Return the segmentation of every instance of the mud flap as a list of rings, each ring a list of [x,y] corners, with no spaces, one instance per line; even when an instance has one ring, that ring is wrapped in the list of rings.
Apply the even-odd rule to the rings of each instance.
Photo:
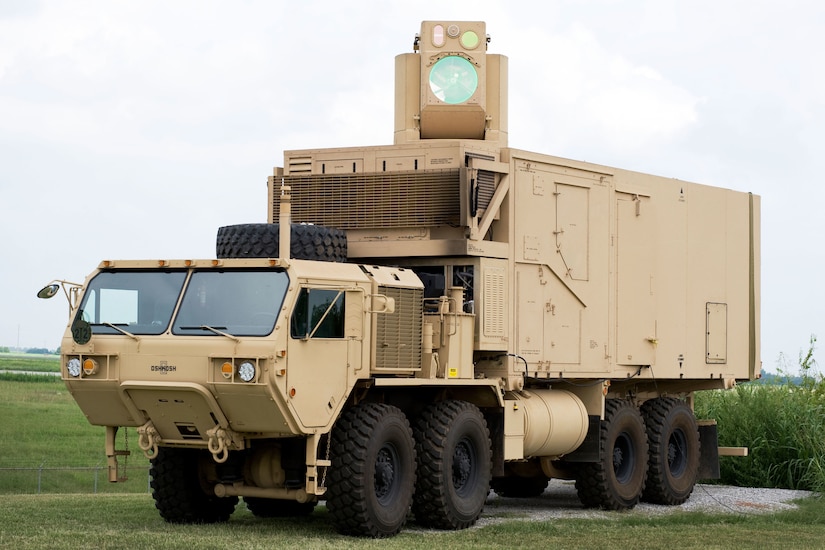
[[[703,420],[698,422],[698,426],[700,443],[700,459],[697,480],[704,480],[719,479],[721,476],[720,471],[718,441],[717,425],[715,420]]]

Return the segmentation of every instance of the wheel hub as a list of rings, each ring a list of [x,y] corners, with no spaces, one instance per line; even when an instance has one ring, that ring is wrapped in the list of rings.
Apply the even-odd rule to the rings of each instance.
[[[470,479],[473,467],[473,460],[472,451],[467,442],[463,441],[457,445],[454,453],[452,469],[453,485],[457,491],[465,487]]]
[[[613,468],[616,478],[619,483],[627,483],[633,475],[635,453],[632,441],[627,433],[622,433],[617,439],[612,453],[613,461]]]
[[[374,478],[374,483],[376,496],[380,499],[384,499],[392,490],[395,478],[395,462],[392,450],[385,446],[378,453],[376,460]]]
[[[685,434],[680,430],[676,430],[671,435],[668,441],[667,455],[668,465],[671,475],[678,476],[685,472],[687,461],[687,443]]]

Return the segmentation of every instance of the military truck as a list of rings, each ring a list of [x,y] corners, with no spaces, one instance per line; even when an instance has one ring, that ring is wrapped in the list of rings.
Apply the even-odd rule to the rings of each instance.
[[[463,529],[477,521],[491,489],[504,498],[541,495],[551,478],[572,479],[584,506],[620,510],[644,501],[678,506],[689,498],[697,479],[718,477],[719,455],[740,452],[718,447],[715,421],[695,419],[692,400],[696,391],[722,389],[759,376],[760,200],[754,195],[510,148],[507,144],[507,57],[487,52],[489,40],[484,22],[424,21],[410,52],[397,56],[394,145],[289,151],[268,180],[269,215],[265,222],[219,228],[215,259],[104,260],[81,285],[56,280],[39,293],[42,298],[64,291],[70,302],[70,319],[62,345],[62,379],[91,424],[105,427],[110,481],[119,481],[126,449],[119,428],[136,429],[139,448],[151,459],[151,488],[160,515],[169,522],[227,521],[241,497],[252,514],[263,517],[308,515],[321,500],[338,532],[379,538],[399,533],[411,512],[416,524],[443,529]]]

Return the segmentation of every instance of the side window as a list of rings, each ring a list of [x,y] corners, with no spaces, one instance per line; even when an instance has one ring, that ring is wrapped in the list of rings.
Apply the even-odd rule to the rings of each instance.
[[[344,338],[344,308],[344,291],[321,289],[314,289],[304,288],[300,291],[291,320],[291,336],[296,339],[317,338]]]

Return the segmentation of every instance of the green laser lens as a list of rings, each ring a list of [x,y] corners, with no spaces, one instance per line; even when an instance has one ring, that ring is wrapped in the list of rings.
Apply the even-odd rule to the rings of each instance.
[[[462,103],[470,99],[477,89],[478,85],[478,75],[472,63],[463,57],[455,56],[447,56],[436,62],[429,73],[429,81],[432,92],[438,99],[449,104],[455,104]]]

